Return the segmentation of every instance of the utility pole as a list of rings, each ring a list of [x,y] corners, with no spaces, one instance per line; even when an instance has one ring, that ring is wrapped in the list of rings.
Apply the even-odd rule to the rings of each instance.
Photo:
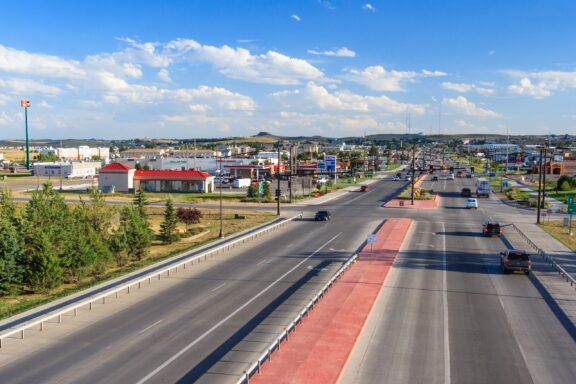
[[[537,209],[537,219],[536,223],[540,225],[540,218],[541,200],[541,196],[542,176],[542,157],[543,151],[541,148],[539,152],[540,154],[539,172],[539,176],[538,183],[539,181],[538,188]]]
[[[412,169],[411,188],[411,205],[414,205],[414,186],[415,166],[415,146],[413,143],[412,148]]]
[[[289,151],[289,163],[290,167],[289,180],[288,179],[289,185],[289,203],[292,204],[293,195],[292,194],[292,178],[293,172],[292,153],[292,145],[290,142]]]
[[[544,150],[543,168],[542,179],[542,198],[541,205],[542,203],[542,208],[545,208],[545,204],[546,186],[546,167],[547,151],[547,147],[545,147]]]
[[[219,185],[219,196],[220,198],[219,207],[220,225],[219,238],[223,238],[224,237],[223,228],[223,217],[222,196],[222,180],[223,182],[222,173],[222,156],[220,156],[219,171],[220,182]]]
[[[278,156],[277,173],[276,171],[277,179],[277,189],[275,195],[276,193],[277,203],[277,215],[280,216],[280,205],[281,185],[280,174],[281,156],[280,152],[281,149],[280,142],[277,143],[278,149]]]

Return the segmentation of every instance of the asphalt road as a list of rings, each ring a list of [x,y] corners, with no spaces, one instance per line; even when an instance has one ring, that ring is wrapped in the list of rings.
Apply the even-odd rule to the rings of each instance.
[[[382,294],[345,372],[341,383],[576,383],[576,336],[560,322],[553,311],[554,305],[524,274],[504,275],[498,269],[498,253],[508,246],[506,239],[481,237],[481,223],[502,209],[501,204],[481,198],[479,211],[464,210],[464,199],[458,196],[459,188],[473,186],[474,180],[464,179],[446,181],[441,178],[435,183],[426,182],[423,186],[442,192],[442,208],[434,211],[410,213],[416,220],[412,233],[389,276]]]
[[[30,332],[25,340],[9,340],[0,351],[0,382],[21,383],[160,383],[182,382],[233,383],[246,367],[283,328],[318,289],[355,250],[385,217],[386,209],[379,208],[383,201],[403,186],[404,182],[379,181],[367,192],[350,193],[315,209],[330,209],[334,220],[320,223],[309,220],[300,221],[223,255],[197,265],[192,268],[101,306],[93,311],[84,311],[76,318],[69,317],[60,325],[49,325],[44,332]],[[314,212],[310,209],[305,216],[311,218]]]

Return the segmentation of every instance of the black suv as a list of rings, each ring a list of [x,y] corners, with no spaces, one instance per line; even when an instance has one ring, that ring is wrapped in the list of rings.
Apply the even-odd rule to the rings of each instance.
[[[315,215],[314,221],[326,221],[330,220],[331,216],[329,212],[327,211],[318,211]]]
[[[500,253],[500,269],[505,273],[510,273],[515,271],[519,271],[524,272],[527,276],[530,272],[531,268],[531,263],[529,255],[526,251],[522,250],[512,249],[508,249],[505,251]]]
[[[495,221],[489,221],[483,224],[483,228],[482,230],[483,236],[492,236],[496,235],[500,237],[501,235],[501,227],[499,223]]]

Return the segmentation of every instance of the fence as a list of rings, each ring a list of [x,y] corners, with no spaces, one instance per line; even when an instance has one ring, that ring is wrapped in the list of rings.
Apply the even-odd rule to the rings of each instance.
[[[553,267],[553,269],[561,275],[563,279],[570,283],[571,286],[576,286],[576,279],[569,274],[566,270],[555,261],[555,259],[540,248],[527,236],[514,224],[511,224],[514,228],[527,243],[548,263]]]
[[[110,297],[118,298],[121,293],[130,293],[132,289],[141,288],[142,284],[146,284],[151,285],[153,279],[160,280],[162,276],[169,277],[180,269],[185,270],[189,264],[190,267],[197,261],[198,263],[210,257],[218,255],[246,242],[286,225],[297,218],[302,218],[302,213],[292,217],[239,237],[230,241],[226,241],[222,244],[184,259],[179,262],[170,264],[164,268],[158,269],[143,276],[139,276],[128,282],[90,298],[82,300],[77,303],[72,304],[56,312],[42,316],[23,325],[0,334],[0,348],[2,348],[4,339],[19,336],[20,339],[24,339],[26,330],[37,329],[43,332],[46,322],[55,321],[60,324],[64,315],[73,313],[74,316],[78,316],[78,311],[83,308],[87,308],[92,311],[93,306],[98,303],[105,304]]]

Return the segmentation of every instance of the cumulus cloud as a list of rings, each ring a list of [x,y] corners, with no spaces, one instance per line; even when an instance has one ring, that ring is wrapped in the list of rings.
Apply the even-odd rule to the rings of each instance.
[[[468,116],[484,118],[496,118],[501,117],[501,115],[491,110],[482,108],[477,106],[473,103],[463,96],[459,96],[455,98],[443,98],[442,105],[446,106],[456,111],[464,114]]]
[[[7,125],[11,124],[14,120],[14,119],[4,112],[0,112],[0,125]]]
[[[272,50],[260,55],[252,55],[249,50],[242,48],[233,48],[226,45],[220,47],[204,45],[189,39],[178,39],[167,44],[167,48],[172,51],[174,55],[179,55],[190,61],[206,62],[217,68],[219,72],[228,77],[252,82],[282,85],[294,85],[299,84],[304,80],[313,80],[322,78],[324,73],[303,59],[293,58]]]
[[[367,3],[362,6],[362,9],[367,10],[373,12],[377,11],[376,10],[376,9],[372,4],[368,3]]]
[[[474,84],[461,83],[443,82],[442,85],[443,88],[446,89],[461,93],[475,92],[484,95],[490,95],[496,92],[493,88],[480,87]]]
[[[513,77],[521,79],[517,83],[509,86],[508,89],[509,93],[520,95],[530,96],[538,99],[550,96],[557,91],[563,91],[576,88],[576,71],[547,71],[531,72],[509,71],[508,74]]]
[[[30,53],[13,49],[0,44],[0,71],[21,74],[28,74],[32,73],[38,76],[42,76],[54,78],[82,78],[86,75],[78,62],[63,59],[56,56]]]
[[[437,71],[422,70],[420,73],[413,71],[399,71],[393,70],[389,71],[381,66],[369,66],[362,70],[351,69],[346,71],[344,77],[348,80],[364,85],[376,91],[391,91],[398,92],[405,91],[401,83],[414,83],[418,78],[425,77],[437,77],[447,75],[443,72]]]
[[[233,111],[241,111],[250,112],[255,110],[257,106],[254,100],[247,96],[232,92],[224,88],[216,87],[201,86],[194,89],[179,89],[173,92],[171,97],[190,104],[189,109],[195,111],[205,111],[212,108],[223,109]]]
[[[292,13],[291,18],[294,20],[298,22],[302,21],[301,20],[301,19],[298,15],[294,14],[293,15]]]
[[[331,92],[326,87],[317,84],[313,82],[309,82],[304,89],[299,90],[285,91],[273,93],[271,96],[284,103],[285,106],[301,109],[317,109],[331,111],[339,111],[363,113],[402,113],[409,109],[416,114],[423,114],[427,106],[424,105],[400,103],[386,96],[367,96],[361,95],[345,90]]]
[[[52,85],[48,85],[34,80],[22,78],[11,78],[4,80],[0,79],[0,87],[5,89],[12,93],[22,95],[29,95],[37,93],[42,94],[49,96],[54,96],[58,95],[63,91],[57,87]]]
[[[314,55],[332,56],[339,57],[355,57],[356,53],[353,51],[345,47],[344,47],[333,50],[328,50],[322,51],[312,50],[308,50],[307,52]]]
[[[168,70],[163,68],[158,73],[158,78],[165,82],[170,83],[172,82],[169,71]]]

